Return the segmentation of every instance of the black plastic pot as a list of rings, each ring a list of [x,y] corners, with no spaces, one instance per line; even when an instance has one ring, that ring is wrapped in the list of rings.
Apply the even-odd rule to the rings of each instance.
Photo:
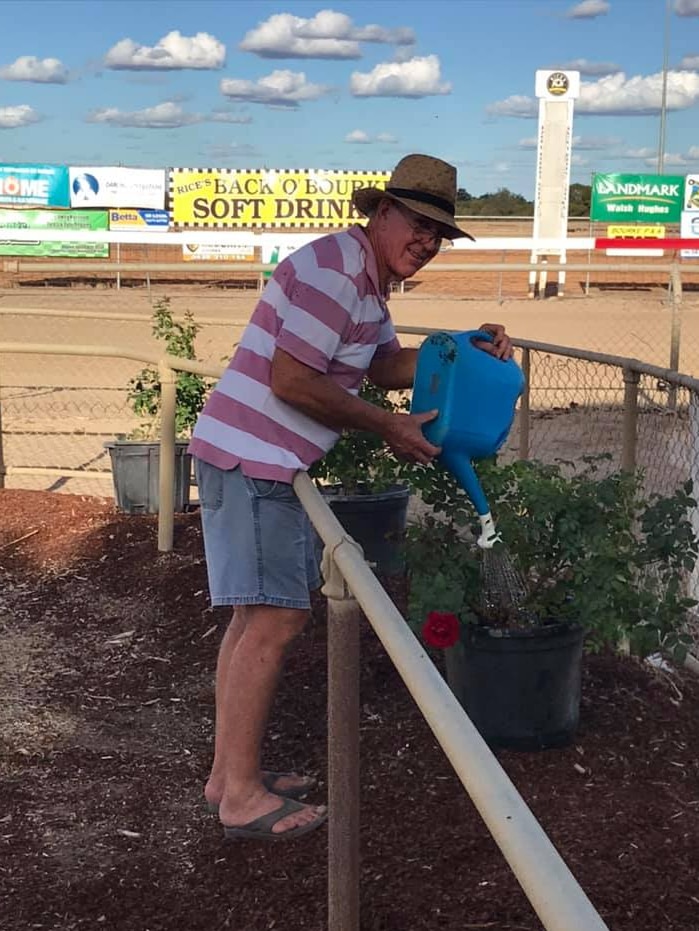
[[[160,443],[118,439],[104,444],[104,448],[110,452],[115,499],[118,509],[129,514],[159,514],[159,465]],[[175,441],[175,512],[182,512],[188,509],[190,497],[191,457],[187,452],[188,441]]]
[[[485,740],[493,747],[530,751],[565,746],[572,741],[579,725],[583,631],[581,627],[558,624],[526,630],[503,630],[464,625],[460,644],[446,651],[447,679],[452,690]]]
[[[388,575],[400,573],[404,568],[403,540],[407,521],[407,509],[410,490],[404,486],[392,486],[384,491],[375,493],[350,495],[340,494],[335,486],[321,489],[332,510],[349,535],[361,545],[367,562],[375,564],[374,568],[377,573]]]

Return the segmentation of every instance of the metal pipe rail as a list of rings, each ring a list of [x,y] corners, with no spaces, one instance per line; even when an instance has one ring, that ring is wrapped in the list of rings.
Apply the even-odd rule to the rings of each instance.
[[[325,545],[328,553],[364,612],[476,807],[547,931],[604,931],[607,927],[522,798],[383,588],[369,568],[356,544],[350,539],[306,473],[298,473],[294,481],[296,492]],[[358,931],[359,923],[348,924],[343,921],[349,915],[354,922],[356,888],[339,888],[331,900],[330,931]],[[359,707],[358,689],[356,695],[338,697],[344,704]],[[350,806],[350,818],[357,820],[351,809],[359,804],[355,799],[342,797],[342,804]],[[329,617],[329,637],[337,634],[337,625]],[[341,861],[352,865],[357,860],[353,854],[346,854]],[[342,831],[331,837],[331,846],[342,842]],[[358,617],[349,619],[344,609],[344,623],[358,623]],[[346,682],[358,681],[358,676],[347,674]],[[347,768],[356,766],[358,762],[346,760]],[[352,845],[357,838],[348,837],[345,842]],[[331,795],[330,818],[335,813]],[[353,884],[359,877],[350,876]]]
[[[277,265],[268,263],[230,261],[204,262],[184,261],[176,263],[158,262],[116,262],[72,260],[68,262],[26,262],[5,260],[0,270],[5,273],[22,274],[37,272],[107,272],[113,274],[124,272],[139,272],[143,275],[152,272],[186,272],[215,274],[224,272],[251,273],[273,272]],[[669,275],[674,265],[666,262],[650,263],[559,263],[547,262],[545,267],[548,272],[626,272],[661,273]],[[518,272],[540,271],[543,264],[528,262],[441,262],[437,259],[420,269],[420,274],[435,272]],[[699,268],[683,264],[682,272],[699,273]]]

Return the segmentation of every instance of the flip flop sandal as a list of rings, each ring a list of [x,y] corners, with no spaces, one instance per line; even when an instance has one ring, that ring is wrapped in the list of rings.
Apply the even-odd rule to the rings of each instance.
[[[293,799],[284,798],[281,807],[242,826],[224,826],[224,840],[253,839],[268,841],[273,840],[281,840],[294,838],[310,832],[322,826],[327,821],[327,811],[319,815],[311,822],[280,832],[275,832],[271,829],[281,820],[292,813],[304,810],[309,807]]]
[[[268,791],[273,792],[281,797],[298,800],[305,798],[308,794],[316,785],[316,780],[312,777],[302,777],[307,780],[304,784],[290,787],[283,792],[274,789],[274,785],[280,778],[296,776],[296,773],[291,773],[270,771],[264,773],[261,780],[263,785]],[[211,814],[218,814],[219,804],[214,802],[206,802],[207,811]]]

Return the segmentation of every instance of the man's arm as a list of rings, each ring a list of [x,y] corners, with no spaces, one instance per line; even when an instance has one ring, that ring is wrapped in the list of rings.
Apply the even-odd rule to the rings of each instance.
[[[417,357],[417,348],[402,348],[397,352],[373,360],[368,370],[367,375],[370,380],[379,387],[391,390],[412,388],[414,379]]]
[[[434,418],[436,411],[418,415],[398,414],[379,408],[350,393],[338,385],[328,376],[303,364],[282,350],[277,349],[273,355],[271,389],[277,397],[323,425],[338,431],[344,428],[370,431],[380,435],[399,457],[425,464],[429,463],[440,450],[427,441],[422,432],[422,424]]]

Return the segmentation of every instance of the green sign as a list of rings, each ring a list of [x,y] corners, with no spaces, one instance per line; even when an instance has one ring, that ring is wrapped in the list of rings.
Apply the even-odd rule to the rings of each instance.
[[[685,183],[684,176],[623,174],[594,174],[592,183],[591,220],[612,223],[650,223],[655,224],[680,223]]]
[[[0,209],[0,255],[14,256],[69,257],[109,257],[109,244],[98,242],[52,241],[22,241],[11,239],[12,230],[61,231],[69,232],[84,231],[106,231],[108,227],[108,210],[63,210],[59,211]]]

